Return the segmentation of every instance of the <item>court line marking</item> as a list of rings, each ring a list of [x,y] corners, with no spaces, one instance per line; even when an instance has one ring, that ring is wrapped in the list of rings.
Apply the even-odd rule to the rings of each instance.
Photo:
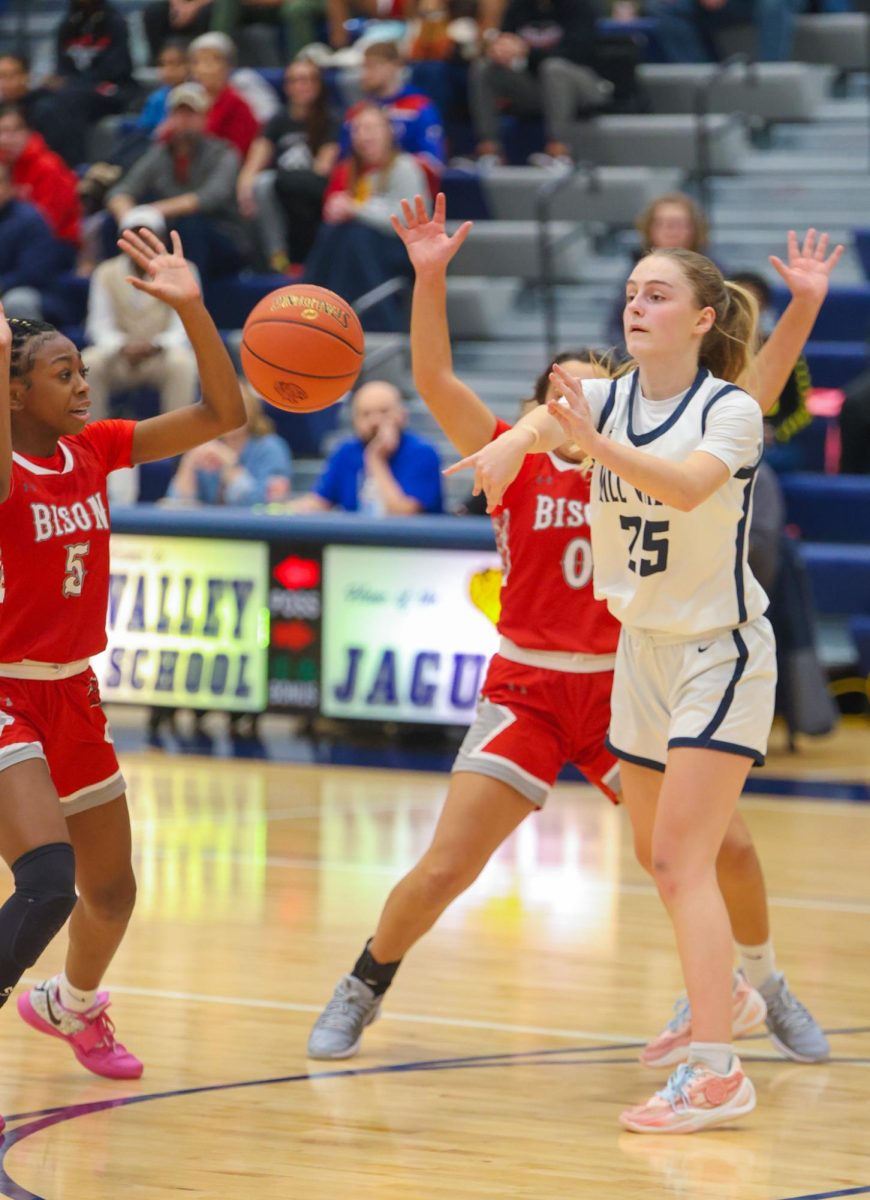
[[[603,1054],[614,1048],[605,1044],[594,1047],[577,1047],[572,1050],[553,1051],[548,1049],[501,1055],[474,1056],[424,1060],[367,1068],[349,1068],[219,1084],[203,1085],[181,1089],[101,1100],[11,1116],[8,1120],[25,1122],[5,1131],[0,1140],[0,1193],[10,1200],[45,1200],[16,1182],[6,1171],[5,1160],[9,1151],[20,1141],[61,1123],[105,1111],[158,1100],[321,1079],[404,1074],[439,1070],[492,1069],[514,1066],[567,1066],[636,1064],[624,1058],[593,1058],[592,1054]],[[836,1198],[870,1193],[870,1187],[858,1187],[822,1193],[805,1194],[787,1200],[832,1200]],[[555,1054],[584,1055],[588,1057],[554,1058]]]

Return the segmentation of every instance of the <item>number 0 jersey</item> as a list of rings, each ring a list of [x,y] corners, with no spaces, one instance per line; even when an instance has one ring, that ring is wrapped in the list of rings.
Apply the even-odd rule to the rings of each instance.
[[[506,491],[503,502],[493,516],[497,546],[504,566],[498,631],[517,646],[529,650],[584,655],[614,655],[620,627],[601,602],[594,598],[592,588],[592,559],[588,513],[590,492],[588,473],[552,454],[527,455],[519,474]],[[511,427],[499,420],[493,436],[498,437]],[[612,663],[596,668],[608,670]]]
[[[130,465],[135,421],[112,420],[95,422],[76,436],[60,438],[56,454],[47,460],[13,453],[11,494],[0,508],[0,664],[18,663],[24,660],[55,664],[75,663],[105,649],[109,570],[109,519],[105,479],[110,471]]]
[[[582,384],[598,429],[613,441],[679,464],[700,449],[724,462],[731,478],[691,512],[683,512],[648,497],[614,473],[596,463],[591,484],[591,514],[595,595],[605,599],[612,614],[625,626],[682,639],[750,622],[764,613],[769,601],[747,565],[748,534],[754,479],[762,448],[762,417],[759,405],[740,388],[714,377],[702,367],[688,392],[663,403],[649,402],[640,394],[637,370],[617,381],[595,380]]]

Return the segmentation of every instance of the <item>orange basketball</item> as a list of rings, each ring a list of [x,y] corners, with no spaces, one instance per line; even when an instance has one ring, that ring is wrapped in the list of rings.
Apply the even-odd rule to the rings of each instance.
[[[310,412],[325,408],[339,400],[353,385],[361,370],[364,354],[364,334],[358,318],[348,303],[332,291],[312,285],[300,284],[277,289],[262,299],[253,309],[245,322],[240,354],[243,371],[251,385],[270,403],[288,412]]]

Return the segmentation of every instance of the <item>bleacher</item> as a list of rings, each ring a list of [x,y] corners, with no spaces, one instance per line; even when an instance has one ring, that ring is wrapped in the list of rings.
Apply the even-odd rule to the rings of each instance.
[[[443,181],[451,220],[475,219],[476,229],[451,269],[448,300],[456,369],[503,418],[514,419],[519,402],[549,357],[551,344],[602,346],[606,319],[623,280],[637,212],[664,190],[700,188],[712,214],[712,254],[727,269],[752,269],[779,283],[766,256],[783,252],[785,230],[816,225],[848,248],[806,351],[815,386],[841,389],[867,367],[870,330],[870,189],[866,101],[870,15],[854,13],[799,17],[794,63],[736,65],[724,71],[706,65],[676,66],[662,63],[652,21],[602,22],[603,33],[627,33],[646,45],[646,61],[638,74],[651,111],[599,117],[576,126],[574,147],[584,163],[557,191],[546,214],[557,330],[547,329],[541,275],[541,190],[554,176],[523,164],[530,148],[540,148],[541,132],[537,122],[505,117],[504,140],[513,166],[486,171],[446,170]],[[825,475],[825,420],[818,419],[804,437],[812,471],[784,478],[789,521],[804,537],[804,555],[820,614],[833,619],[858,671],[870,666],[870,479]],[[296,464],[295,490],[304,491],[316,477],[324,445],[347,428],[347,407],[301,418],[277,414],[278,429],[293,446]],[[207,288],[206,301],[235,354],[244,318],[256,302],[285,278],[248,273]],[[42,0],[0,16],[0,44],[27,44],[36,71],[48,65],[51,34],[64,7],[62,0]],[[411,378],[406,336],[371,335],[368,343],[367,376],[391,378],[408,392]],[[68,275],[55,285],[47,312],[81,344],[88,282]],[[140,0],[121,0],[130,19],[134,60],[147,81]],[[446,460],[454,455],[420,401],[411,400],[412,425],[438,443]],[[165,465],[144,481],[144,497],[155,499],[169,478]],[[726,32],[727,51],[747,51],[751,30]],[[456,152],[468,149],[469,130],[451,127]],[[467,493],[467,480],[450,482],[451,503]],[[133,412],[150,401],[140,396],[128,400]],[[788,295],[775,288],[776,307],[784,307]],[[276,71],[263,71],[274,85],[280,81]]]

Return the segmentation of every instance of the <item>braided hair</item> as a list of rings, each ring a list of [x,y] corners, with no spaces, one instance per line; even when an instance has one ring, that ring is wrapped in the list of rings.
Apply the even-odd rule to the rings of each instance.
[[[34,358],[39,346],[39,339],[59,333],[55,326],[43,321],[33,319],[12,317],[7,320],[12,332],[12,345],[10,375],[11,379],[25,380],[33,368]]]

